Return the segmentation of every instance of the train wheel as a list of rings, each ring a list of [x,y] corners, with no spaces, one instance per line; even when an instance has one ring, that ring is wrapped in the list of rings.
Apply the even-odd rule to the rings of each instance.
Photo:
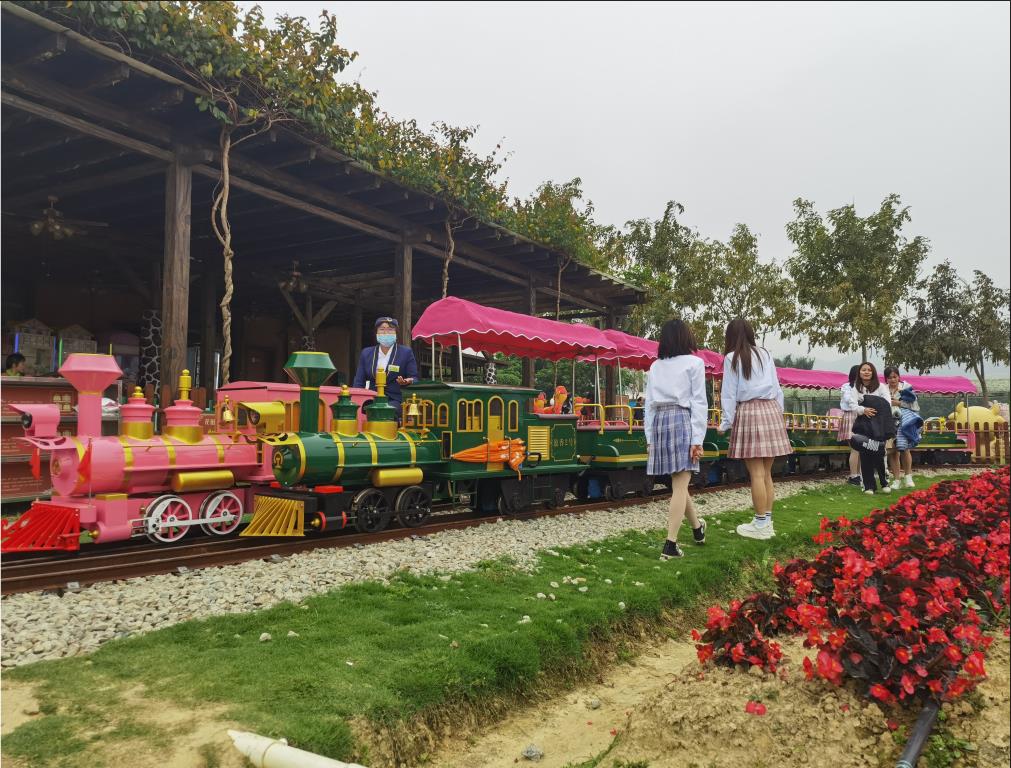
[[[431,514],[431,497],[425,489],[419,486],[409,486],[400,491],[395,502],[396,513],[400,523],[406,527],[417,527],[423,524]]]
[[[389,503],[384,493],[376,488],[370,488],[362,491],[354,498],[351,508],[355,516],[355,524],[358,531],[362,533],[374,533],[384,529],[389,524],[392,514]]]
[[[513,492],[509,493],[503,493],[498,500],[498,510],[501,515],[511,516],[515,514],[522,508],[523,500],[518,492]]]
[[[227,536],[236,530],[242,521],[243,508],[241,500],[233,493],[229,491],[218,491],[207,496],[200,506],[199,518],[211,520],[201,524],[201,529],[207,534],[213,536]]]
[[[546,507],[550,509],[555,509],[562,506],[565,500],[565,492],[564,488],[558,486],[554,486],[551,491],[548,498],[545,502]]]
[[[626,490],[624,484],[618,480],[612,480],[605,488],[605,497],[609,500],[616,500],[621,499],[625,496]]]
[[[150,540],[157,543],[171,543],[179,540],[184,537],[189,530],[189,525],[178,523],[188,523],[193,517],[192,511],[188,504],[180,497],[172,495],[165,495],[157,498],[148,505],[144,520],[145,532]]]

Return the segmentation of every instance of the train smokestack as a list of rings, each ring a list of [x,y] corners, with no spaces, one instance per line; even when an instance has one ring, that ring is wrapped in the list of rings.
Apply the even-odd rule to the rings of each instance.
[[[300,405],[299,432],[319,432],[322,428],[320,421],[319,405],[320,401],[319,389],[333,374],[336,370],[328,354],[323,352],[300,351],[292,354],[284,368],[286,373],[300,388]]]
[[[122,371],[112,356],[102,354],[74,353],[69,355],[59,370],[60,374],[74,386],[78,394],[77,437],[101,437],[101,400],[103,391],[122,376]]]

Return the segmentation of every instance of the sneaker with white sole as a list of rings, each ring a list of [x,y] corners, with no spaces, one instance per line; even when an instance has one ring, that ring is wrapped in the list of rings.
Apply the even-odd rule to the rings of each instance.
[[[893,490],[892,486],[886,484],[885,483],[880,490],[881,493],[890,493],[892,489]]]
[[[874,495],[874,490],[868,489],[863,492],[867,495]]]
[[[904,480],[904,484],[906,488],[915,488],[915,484],[913,479],[911,475],[907,475]]]
[[[891,485],[889,489],[897,491],[901,489],[902,485],[901,478],[896,478]]]
[[[704,518],[699,520],[700,524],[698,528],[693,528],[692,530],[693,540],[696,545],[704,545],[706,541],[706,535],[707,524]]]
[[[736,526],[736,532],[743,537],[761,540],[766,540],[775,536],[775,531],[771,522],[761,526],[756,525],[753,521]]]
[[[667,539],[659,559],[663,561],[675,558],[680,558],[684,557],[684,553],[676,542]]]

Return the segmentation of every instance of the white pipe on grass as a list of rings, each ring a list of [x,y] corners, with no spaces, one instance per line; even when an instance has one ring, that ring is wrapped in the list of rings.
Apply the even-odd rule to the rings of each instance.
[[[257,768],[366,768],[357,764],[349,764],[292,747],[288,746],[285,740],[279,740],[244,731],[228,730],[228,734],[231,738],[236,749],[241,753]]]

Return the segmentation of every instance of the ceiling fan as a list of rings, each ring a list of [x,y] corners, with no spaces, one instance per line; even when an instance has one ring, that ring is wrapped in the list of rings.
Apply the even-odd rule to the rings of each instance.
[[[87,228],[110,226],[106,222],[72,219],[65,218],[63,213],[55,208],[58,198],[50,194],[48,198],[49,206],[43,209],[39,218],[5,211],[3,215],[30,220],[29,231],[35,236],[48,235],[55,240],[59,240],[80,235],[87,234]]]

